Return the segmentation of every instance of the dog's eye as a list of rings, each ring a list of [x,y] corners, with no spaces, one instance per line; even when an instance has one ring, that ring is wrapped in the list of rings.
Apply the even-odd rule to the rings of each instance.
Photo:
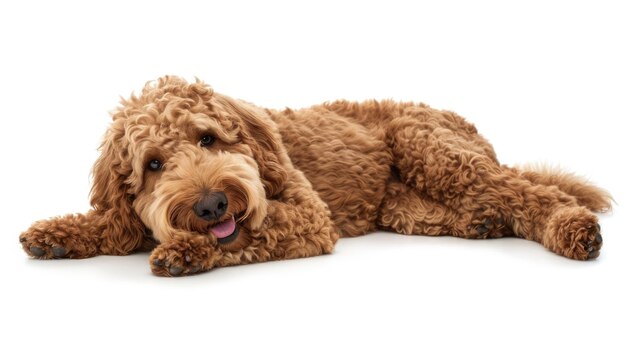
[[[207,147],[211,145],[215,142],[215,137],[214,137],[210,135],[205,135],[200,139],[200,143],[202,147]]]
[[[147,168],[152,171],[158,171],[162,169],[162,165],[163,166],[161,161],[156,159],[153,159],[148,163]]]

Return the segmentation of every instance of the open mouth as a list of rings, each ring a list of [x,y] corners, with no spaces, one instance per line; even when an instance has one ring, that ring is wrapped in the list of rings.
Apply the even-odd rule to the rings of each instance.
[[[239,228],[235,221],[234,217],[217,224],[209,228],[210,232],[217,237],[218,243],[223,244],[227,244],[231,242],[236,239],[239,233]]]

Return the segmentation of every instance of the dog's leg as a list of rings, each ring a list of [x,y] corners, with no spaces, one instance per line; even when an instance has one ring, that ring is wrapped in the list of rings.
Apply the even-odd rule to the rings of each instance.
[[[423,118],[400,118],[391,123],[388,133],[396,167],[399,171],[401,180],[418,191],[454,210],[462,216],[469,216],[472,223],[483,222],[482,226],[474,227],[486,237],[495,233],[494,224],[500,219],[518,236],[539,242],[556,253],[575,259],[586,259],[598,257],[602,240],[596,218],[587,208],[578,206],[576,199],[553,186],[534,184],[520,176],[516,171],[499,165],[493,154],[480,150],[487,150],[486,142],[470,129],[455,130],[446,126],[452,119],[445,115],[439,116],[427,115]]]
[[[240,236],[233,245],[238,246],[237,240],[243,240],[242,248],[233,249],[230,245],[224,246],[219,245],[213,236],[179,233],[172,235],[170,240],[159,245],[150,256],[151,267],[154,274],[164,276],[178,276],[198,273],[218,267],[268,261],[299,258],[315,256],[332,252],[335,243],[338,238],[338,234],[328,215],[328,210],[314,193],[309,197],[300,197],[290,202],[269,200],[268,213],[264,225],[258,230],[251,231],[240,227]]]
[[[576,198],[563,192],[554,186],[536,185],[522,178],[516,173],[506,169],[495,168],[481,175],[475,186],[471,187],[465,197],[472,199],[479,204],[487,204],[487,208],[493,208],[504,215],[507,221],[518,236],[539,242],[556,253],[574,259],[584,260],[598,257],[602,242],[598,218],[587,208],[578,205]]]
[[[92,210],[85,214],[72,214],[34,222],[31,227],[20,235],[19,239],[25,252],[30,256],[40,259],[67,258],[86,258],[98,255],[126,255],[136,250],[148,251],[154,248],[155,242],[150,233],[136,228],[116,226],[113,217],[102,212]]]
[[[494,238],[513,235],[511,229],[506,226],[504,220],[496,215],[491,217],[485,216],[473,216],[469,213],[455,211],[441,202],[437,202],[428,198],[423,194],[418,193],[415,189],[398,182],[393,182],[387,186],[386,194],[380,207],[377,225],[382,229],[390,230],[404,234],[431,235],[429,236],[449,235],[471,239]]]
[[[41,259],[62,258],[85,258],[95,256],[101,253],[99,249],[101,228],[95,224],[94,214],[92,212],[85,214],[76,214],[44,220],[36,222],[27,230],[20,235],[20,241],[25,252],[30,256]]]

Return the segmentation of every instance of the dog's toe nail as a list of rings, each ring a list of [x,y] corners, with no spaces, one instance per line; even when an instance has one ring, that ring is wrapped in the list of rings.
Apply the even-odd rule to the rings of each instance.
[[[26,237],[20,237],[19,240],[21,243],[25,242],[27,240]]]
[[[189,273],[193,274],[199,272],[200,270],[200,266],[192,266],[189,271]]]
[[[596,224],[596,228],[598,233],[602,232],[601,231],[601,225],[600,224]]]
[[[493,221],[489,218],[485,220],[484,225],[485,227],[490,228],[492,227],[493,223]]]
[[[30,252],[36,257],[40,257],[44,255],[45,253],[45,252],[42,248],[34,246],[31,246],[30,248]]]
[[[594,250],[593,246],[589,246],[592,244],[590,244],[586,247],[586,251],[589,252],[593,251]]]
[[[191,263],[192,259],[190,255],[188,254],[186,255],[185,256],[185,261],[189,263],[190,261]]]
[[[488,228],[482,225],[480,227],[479,225],[476,229],[479,234],[482,235],[488,232],[489,230]]]
[[[181,274],[183,270],[183,267],[177,266],[173,266],[169,268],[169,273],[173,276],[177,276]]]
[[[52,249],[54,257],[59,258],[61,258],[65,256],[67,252],[67,251],[64,247],[60,247],[56,246],[58,247],[53,247]]]
[[[602,236],[598,233],[595,238],[595,242],[599,244],[600,244],[604,241],[603,240]]]
[[[153,262],[154,265],[157,266],[163,266],[164,264],[163,260],[159,259],[154,259]]]

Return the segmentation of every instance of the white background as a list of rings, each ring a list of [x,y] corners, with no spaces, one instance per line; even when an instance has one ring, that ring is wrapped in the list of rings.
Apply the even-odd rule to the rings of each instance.
[[[626,13],[617,2],[520,2],[516,6],[495,2],[370,3],[363,1],[354,4],[318,1],[307,5],[294,2],[217,3],[176,1],[76,3],[15,1],[0,4],[1,201],[2,209],[0,317],[0,349],[97,350],[140,348],[193,350],[200,349],[474,349],[481,350],[576,349],[624,350],[626,241],[623,211],[618,205],[611,214],[601,216],[605,245],[598,261],[578,262],[558,257],[535,243],[514,239],[475,241],[375,233],[366,237],[340,240],[334,254],[316,258],[227,268],[192,277],[169,279],[151,276],[146,254],[78,260],[37,261],[25,258],[17,238],[34,220],[88,209],[89,174],[101,138],[109,122],[108,113],[122,97],[140,89],[146,81],[168,74],[202,78],[218,91],[268,107],[301,107],[331,99],[391,98],[427,102],[434,107],[454,110],[472,121],[495,146],[502,163],[548,162],[581,174],[610,190],[618,202],[626,201],[624,185],[624,126]]]

